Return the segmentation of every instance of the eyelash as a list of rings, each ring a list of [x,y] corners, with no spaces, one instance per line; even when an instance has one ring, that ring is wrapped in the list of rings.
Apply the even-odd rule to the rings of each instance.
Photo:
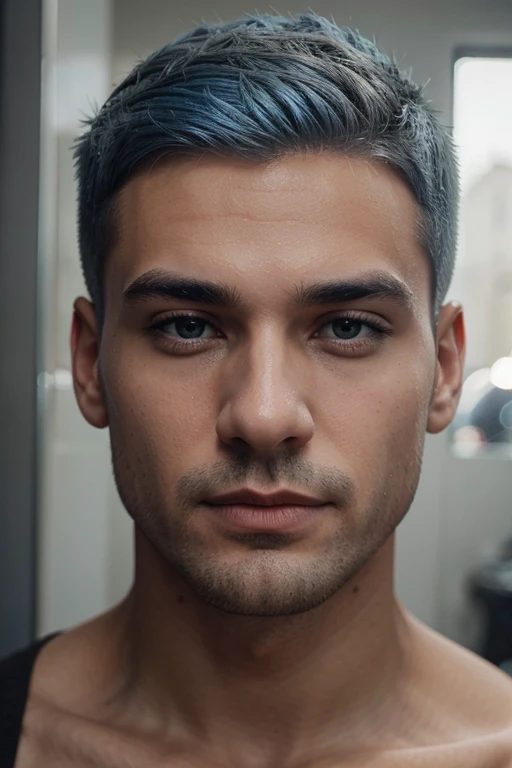
[[[351,320],[369,328],[371,332],[369,336],[363,339],[347,340],[332,338],[323,338],[324,341],[330,342],[347,350],[355,350],[376,345],[381,338],[389,337],[392,333],[390,329],[375,321],[370,321],[356,313],[345,312],[327,321],[319,330],[334,323],[338,320]],[[149,327],[147,331],[157,336],[164,336],[166,344],[170,345],[171,349],[194,349],[212,340],[193,339],[188,341],[169,337],[163,329],[166,325],[183,318],[198,319],[215,330],[214,325],[200,315],[192,313],[177,312],[169,315]]]

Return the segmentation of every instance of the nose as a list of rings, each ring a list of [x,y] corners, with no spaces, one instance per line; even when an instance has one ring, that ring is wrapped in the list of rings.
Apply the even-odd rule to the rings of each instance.
[[[282,339],[276,339],[275,333],[269,332],[233,361],[233,367],[226,371],[221,400],[221,407],[217,422],[217,434],[223,443],[239,449],[243,447],[259,453],[273,453],[282,445],[295,449],[303,447],[310,441],[314,433],[314,422],[308,406],[301,395],[304,391],[305,382],[300,360],[292,361],[286,351],[286,342]]]

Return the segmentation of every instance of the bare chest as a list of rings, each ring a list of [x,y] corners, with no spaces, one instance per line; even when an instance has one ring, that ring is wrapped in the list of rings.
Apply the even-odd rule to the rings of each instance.
[[[202,744],[180,743],[165,745],[140,737],[65,714],[50,713],[39,707],[31,706],[26,710],[14,768],[112,768],[228,768],[321,768],[512,768],[512,730],[464,741],[426,747],[416,747],[389,750],[369,749],[353,751],[349,748],[327,749],[299,760],[280,757],[267,762],[255,761],[249,745],[246,756],[231,754],[228,747],[219,755]]]

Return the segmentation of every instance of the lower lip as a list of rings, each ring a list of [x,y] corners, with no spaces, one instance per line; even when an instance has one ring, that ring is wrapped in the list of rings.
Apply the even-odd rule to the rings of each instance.
[[[286,532],[294,530],[315,521],[328,504],[312,506],[301,505],[255,506],[242,504],[222,505],[214,505],[210,506],[215,516],[230,526],[240,530]]]

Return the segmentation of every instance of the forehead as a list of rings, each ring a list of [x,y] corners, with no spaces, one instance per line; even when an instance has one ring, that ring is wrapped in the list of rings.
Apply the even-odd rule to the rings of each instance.
[[[430,295],[429,263],[418,236],[419,208],[406,182],[390,167],[379,161],[325,152],[320,154],[294,154],[269,163],[208,155],[197,158],[164,159],[142,169],[125,185],[119,196],[119,233],[106,270],[107,292],[120,291],[130,282],[146,271],[159,268],[178,270],[188,275],[215,278],[221,271],[224,282],[231,277],[248,290],[275,290],[277,285],[311,277],[356,276],[357,272],[374,268],[388,271],[407,283],[414,293],[428,302]]]

